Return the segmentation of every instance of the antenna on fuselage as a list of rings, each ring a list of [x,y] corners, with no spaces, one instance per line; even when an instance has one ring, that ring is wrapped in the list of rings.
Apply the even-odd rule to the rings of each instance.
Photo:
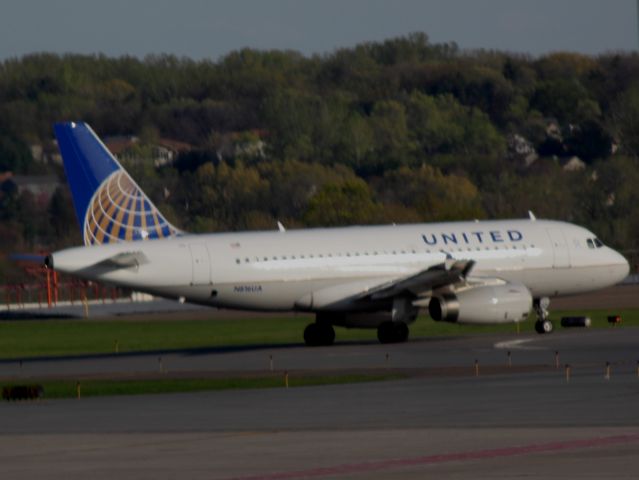
[[[536,221],[537,218],[536,217],[532,211],[530,210],[528,211],[529,217],[529,219],[532,221]]]
[[[279,232],[283,233],[286,232],[286,229],[283,224],[279,221],[278,220],[277,225]]]

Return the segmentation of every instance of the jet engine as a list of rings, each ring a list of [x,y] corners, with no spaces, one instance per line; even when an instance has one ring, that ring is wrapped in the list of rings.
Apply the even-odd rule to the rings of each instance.
[[[429,304],[429,312],[432,320],[472,324],[493,324],[519,322],[525,320],[532,306],[532,295],[525,285],[508,283],[501,285],[486,285],[472,288],[455,293],[446,293],[432,297]]]

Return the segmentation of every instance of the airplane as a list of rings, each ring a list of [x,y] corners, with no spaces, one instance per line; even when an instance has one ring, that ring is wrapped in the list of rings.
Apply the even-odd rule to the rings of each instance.
[[[469,324],[492,324],[522,322],[534,308],[537,318],[534,329],[541,334],[554,330],[548,314],[549,298],[597,290],[619,283],[629,273],[629,264],[621,254],[606,246],[586,228],[565,222],[536,219],[532,213],[525,219],[474,221],[288,230],[278,223],[278,230],[200,234],[190,234],[177,228],[166,219],[86,123],[68,122],[55,124],[54,128],[85,245],[54,252],[46,257],[44,265],[57,271],[162,297],[222,308],[262,311],[295,311],[315,314],[315,320],[304,329],[303,339],[308,346],[331,345],[335,339],[334,325],[351,328],[375,328],[381,343],[402,342],[409,338],[409,326],[423,309],[428,311],[433,320]]]

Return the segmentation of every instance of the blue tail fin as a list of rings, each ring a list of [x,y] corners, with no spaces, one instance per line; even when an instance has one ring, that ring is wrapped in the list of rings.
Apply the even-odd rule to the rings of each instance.
[[[85,245],[170,237],[178,234],[179,230],[170,224],[128,174],[87,124],[78,122],[58,123],[54,127],[64,164],[65,171],[71,190],[75,208],[82,231]]]

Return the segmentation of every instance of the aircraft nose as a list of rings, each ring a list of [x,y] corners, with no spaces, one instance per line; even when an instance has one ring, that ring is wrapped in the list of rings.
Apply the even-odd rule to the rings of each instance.
[[[613,250],[613,261],[611,265],[611,271],[612,275],[615,280],[615,283],[618,283],[624,280],[628,275],[630,271],[630,267],[628,262],[624,256]]]

